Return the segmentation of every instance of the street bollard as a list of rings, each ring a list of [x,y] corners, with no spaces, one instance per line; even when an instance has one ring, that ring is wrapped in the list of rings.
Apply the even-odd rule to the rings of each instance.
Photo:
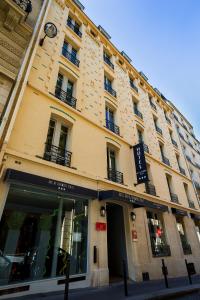
[[[187,261],[187,259],[185,259],[185,262],[187,270],[189,282],[192,286],[192,282],[191,273],[189,267],[189,265]]]
[[[164,259],[162,259],[162,272],[164,276],[165,282],[166,289],[167,288],[169,288],[168,281],[168,276],[167,278],[168,272],[168,270],[166,265],[165,264]]]
[[[123,270],[124,284],[124,291],[126,298],[128,296],[128,292],[127,277],[127,267],[126,260],[123,260]]]
[[[69,281],[70,265],[70,254],[67,258],[66,274],[65,283],[64,299],[64,300],[68,300],[69,298]]]

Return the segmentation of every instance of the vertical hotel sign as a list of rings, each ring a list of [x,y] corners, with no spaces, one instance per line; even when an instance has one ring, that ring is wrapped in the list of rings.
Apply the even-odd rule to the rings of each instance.
[[[139,184],[144,183],[149,181],[148,176],[146,163],[144,149],[143,143],[140,143],[134,146],[133,147],[134,156],[135,160],[136,173],[137,179],[137,184]]]

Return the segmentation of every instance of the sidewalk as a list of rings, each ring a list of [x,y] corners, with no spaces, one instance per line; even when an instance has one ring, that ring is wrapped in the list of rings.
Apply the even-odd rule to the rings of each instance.
[[[124,290],[123,283],[112,284],[108,287],[98,288],[90,288],[75,290],[70,290],[69,295],[69,300],[122,300],[126,299],[130,300],[157,299],[173,299],[172,296],[181,296],[187,294],[196,293],[197,297],[199,297],[194,299],[200,299],[200,294],[197,293],[200,291],[200,276],[198,275],[192,277],[193,285],[190,285],[187,277],[175,278],[169,279],[169,289],[165,288],[164,280],[160,280],[144,282],[137,283],[133,282],[129,282],[128,286],[128,290],[129,296],[127,297],[124,296]],[[44,298],[48,298],[48,300],[64,300],[63,292],[55,292],[55,293],[32,295],[22,297],[14,298],[16,300],[44,300]],[[178,297],[177,299],[182,299]]]

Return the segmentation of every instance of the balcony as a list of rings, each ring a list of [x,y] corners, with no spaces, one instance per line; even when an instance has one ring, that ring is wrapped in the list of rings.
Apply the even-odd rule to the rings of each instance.
[[[82,34],[80,30],[79,31],[79,26],[73,24],[71,20],[69,19],[67,20],[67,24],[81,39],[82,35]]]
[[[179,121],[177,116],[175,114],[174,116],[175,120],[178,121]]]
[[[106,119],[106,128],[118,135],[120,135],[120,131],[119,126],[116,125],[112,122]]]
[[[104,62],[107,64],[114,70],[114,65],[113,64],[108,57],[104,55]]]
[[[186,176],[185,168],[184,170],[183,168],[179,166],[180,173]]]
[[[179,132],[180,137],[184,140],[185,140],[184,136]]]
[[[156,190],[154,185],[149,182],[146,182],[145,185],[146,193],[150,194],[151,195],[156,196]]]
[[[170,246],[166,244],[161,244],[163,245],[152,245],[152,253],[154,257],[158,257],[171,256],[171,253]]]
[[[171,202],[178,204],[179,204],[178,196],[175,194],[170,192]]]
[[[182,123],[183,128],[187,131],[188,131],[188,130],[185,124]]]
[[[156,111],[157,111],[157,108],[155,104],[151,101],[150,100],[150,104],[152,108]]]
[[[32,4],[30,0],[13,0],[17,5],[27,13],[30,13],[32,10]]]
[[[120,172],[113,169],[110,169],[109,167],[108,172],[108,179],[114,182],[121,184],[123,184],[123,173]]]
[[[191,142],[189,140],[188,144],[193,148],[193,146]]]
[[[76,105],[77,99],[75,99],[75,98],[71,96],[72,95],[68,93],[60,88],[61,87],[56,86],[55,93],[55,97],[62,101],[63,102],[69,105],[74,108],[76,108]]]
[[[186,241],[185,243],[182,243],[182,244],[184,255],[188,255],[192,254],[192,252],[190,244],[189,245]]]
[[[148,145],[147,145],[143,143],[143,147],[145,152],[148,153],[149,153],[149,149]]]
[[[161,128],[160,128],[156,125],[155,124],[156,131],[161,135],[162,135],[162,131]]]
[[[164,156],[162,156],[162,159],[163,163],[164,163],[169,166],[170,166],[170,162],[169,159]]]
[[[105,83],[104,82],[104,87],[106,91],[112,95],[112,96],[116,98],[117,96],[117,94],[115,90],[113,90],[111,86]]]
[[[171,125],[171,121],[167,116],[165,117],[167,122]]]
[[[193,201],[192,200],[188,200],[189,207],[193,209],[195,209],[195,205]]]
[[[141,112],[136,108],[134,108],[134,111],[135,115],[136,115],[141,119],[143,120],[143,116]]]
[[[178,148],[178,146],[177,142],[173,139],[171,139],[173,145],[177,148]]]
[[[133,88],[138,94],[138,89],[133,82],[133,81],[130,80],[130,84],[131,88]]]
[[[64,47],[62,49],[62,55],[65,57],[71,62],[78,67],[79,67],[80,63],[80,62],[76,57],[75,55],[74,55],[70,52]]]
[[[45,145],[44,160],[45,160],[49,161],[54,162],[57,164],[65,166],[70,167],[71,163],[71,159],[72,153],[62,148],[49,144],[46,143]]]

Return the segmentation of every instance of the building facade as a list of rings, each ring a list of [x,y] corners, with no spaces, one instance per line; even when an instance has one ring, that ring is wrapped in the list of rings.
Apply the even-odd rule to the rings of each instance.
[[[55,38],[46,38],[41,47],[38,41],[45,36],[42,29],[35,46],[35,54],[24,92],[19,97],[20,101],[10,123],[6,136],[7,141],[1,164],[0,183],[0,297],[3,298],[42,291],[54,291],[63,289],[68,255],[71,259],[70,272],[71,288],[79,287],[108,285],[111,279],[122,276],[122,261],[127,260],[129,278],[136,281],[162,278],[161,258],[164,258],[171,277],[186,275],[185,258],[194,264],[196,272],[200,272],[200,251],[199,230],[200,208],[173,119],[173,108],[157,90],[152,88],[143,72],[139,72],[132,66],[130,58],[123,52],[119,52],[111,42],[108,34],[101,26],[96,27],[85,14],[83,6],[78,1],[51,0],[42,25],[48,22],[53,22],[59,31]],[[145,184],[137,185],[133,148],[138,142],[144,145],[149,181]]]

